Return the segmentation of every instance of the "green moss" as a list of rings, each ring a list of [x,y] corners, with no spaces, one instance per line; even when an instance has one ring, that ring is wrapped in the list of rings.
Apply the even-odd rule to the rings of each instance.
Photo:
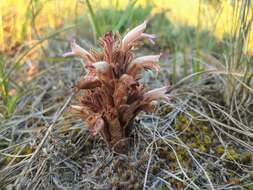
[[[22,154],[31,154],[33,151],[32,147],[28,146],[24,146],[26,147],[22,150]]]
[[[199,146],[195,143],[191,143],[187,145],[192,149],[197,148]]]
[[[199,151],[203,152],[207,152],[207,150],[205,146],[204,145],[200,145],[199,150]]]
[[[208,135],[204,135],[204,139],[203,140],[206,145],[210,145],[211,144],[211,140],[209,136]]]
[[[239,159],[239,155],[236,151],[235,149],[229,148],[231,149],[227,149],[226,152],[225,159],[230,160],[237,160]],[[225,153],[225,148],[222,146],[220,146],[216,148],[215,151],[216,153],[220,155]]]
[[[32,147],[31,147],[27,145],[27,146],[24,147],[24,148],[20,146],[16,146],[14,150],[11,152],[10,153],[10,154],[15,155],[19,154],[20,155],[24,155],[31,154],[33,151]],[[14,158],[14,162],[12,163],[17,163],[21,161],[24,158],[20,157],[15,158],[11,156],[6,156],[5,158],[5,162],[6,164],[10,163]],[[22,148],[22,150],[20,153],[20,149]]]
[[[202,130],[206,133],[210,132],[209,131],[208,127],[206,126],[202,126]]]
[[[235,153],[233,154],[229,154],[225,155],[225,158],[228,160],[238,160],[239,158],[239,154]]]
[[[220,154],[224,154],[225,150],[223,146],[220,146],[216,148],[215,151],[216,153]]]
[[[193,111],[190,111],[189,114],[194,118],[195,118],[199,116],[199,114]]]
[[[152,168],[151,172],[153,175],[157,175],[159,173],[160,169],[160,167],[156,165],[155,164]]]
[[[180,130],[181,128],[181,126],[177,124],[173,127],[177,130]]]
[[[167,115],[169,113],[173,110],[173,108],[168,106],[163,106],[159,111],[160,115],[163,116]]]
[[[185,115],[181,114],[177,117],[177,122],[178,120],[181,124],[188,125],[189,124],[189,120]]]
[[[201,138],[198,134],[195,139],[195,143],[198,145],[201,145],[202,143],[202,142]]]

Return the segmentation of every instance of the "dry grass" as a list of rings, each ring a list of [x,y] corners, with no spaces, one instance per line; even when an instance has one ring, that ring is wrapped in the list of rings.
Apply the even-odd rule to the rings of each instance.
[[[44,62],[40,63],[41,73],[31,83],[32,91],[20,101],[16,113],[12,118],[1,121],[1,143],[7,145],[0,151],[1,165],[0,181],[2,187],[17,187],[25,189],[112,189],[118,187],[132,187],[136,189],[221,189],[246,188],[252,186],[252,140],[253,134],[249,122],[253,122],[248,118],[252,107],[245,108],[244,113],[236,117],[231,116],[226,108],[214,102],[216,96],[223,93],[221,89],[222,83],[218,75],[205,73],[201,81],[193,83],[188,79],[171,89],[172,102],[157,106],[157,112],[151,115],[143,114],[137,118],[132,138],[132,145],[127,155],[121,155],[110,152],[100,138],[91,137],[81,121],[69,114],[68,105],[72,98],[71,87],[80,73],[80,66],[74,59],[71,63],[58,63],[54,65]],[[161,76],[160,82],[168,81],[167,76]],[[207,134],[210,138],[208,143],[203,139]],[[169,68],[164,68],[162,73],[166,73]],[[146,75],[147,81],[150,76]]]
[[[162,70],[158,81],[154,83],[152,73],[145,73],[144,78],[141,82],[148,84],[152,88],[166,84],[175,79],[170,91],[171,103],[158,103],[156,112],[152,114],[142,114],[137,117],[134,130],[131,137],[131,145],[126,155],[117,154],[108,150],[101,139],[91,137],[88,130],[83,126],[82,121],[70,114],[68,105],[72,100],[72,88],[83,73],[83,63],[79,60],[62,58],[61,55],[69,49],[67,39],[72,38],[71,34],[61,35],[63,31],[72,30],[73,26],[69,26],[38,40],[31,48],[25,48],[9,57],[7,71],[13,74],[8,79],[12,88],[16,87],[13,81],[22,79],[26,75],[31,63],[27,62],[18,65],[31,51],[39,47],[36,52],[40,58],[30,62],[38,67],[38,73],[29,80],[24,82],[22,88],[24,93],[18,100],[13,112],[7,118],[0,114],[0,188],[5,189],[118,189],[128,188],[139,189],[253,189],[253,127],[252,80],[243,87],[248,87],[246,100],[243,105],[239,94],[233,101],[232,110],[223,97],[227,87],[226,79],[228,75],[236,79],[240,80],[237,84],[243,85],[242,81],[250,75],[235,71],[228,71],[224,69],[222,56],[211,52],[196,57],[196,53],[190,49],[185,55],[180,49],[168,55],[165,51],[161,64]],[[203,70],[184,77],[184,63],[190,63],[197,58]],[[92,43],[88,40],[80,40],[87,50]],[[192,64],[188,64],[189,74],[193,71]],[[48,41],[47,45],[41,48],[43,41]],[[146,46],[147,55],[151,51],[150,47]],[[0,110],[4,107],[0,99]],[[252,62],[246,63],[251,68]],[[174,60],[178,64],[173,64]],[[15,63],[12,67],[10,63]],[[197,76],[199,80],[194,80]]]

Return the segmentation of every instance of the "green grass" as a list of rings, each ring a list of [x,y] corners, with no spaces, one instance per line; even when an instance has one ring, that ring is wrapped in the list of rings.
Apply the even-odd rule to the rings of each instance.
[[[239,3],[236,1],[234,2],[233,17],[232,21],[233,25],[230,33],[224,41],[224,50],[225,64],[227,73],[226,80],[226,91],[225,96],[226,104],[233,109],[236,104],[237,99],[240,97],[240,106],[248,102],[250,96],[253,92],[252,84],[251,83],[253,75],[253,57],[247,54],[248,50],[249,38],[251,31],[253,19],[253,4],[251,0],[246,0]],[[242,77],[238,77],[230,73],[237,73],[243,76]]]
[[[0,54],[0,89],[1,89],[0,93],[3,105],[2,104],[1,112],[3,113],[4,117],[10,117],[13,113],[16,105],[19,99],[22,95],[22,88],[17,84],[13,81],[11,79],[9,74],[8,73],[8,69],[6,61],[3,55]],[[12,90],[15,90],[15,94],[10,94],[11,89]]]
[[[112,8],[108,9],[109,8],[98,8],[94,9],[92,4],[90,0],[86,0],[86,4],[88,11],[88,13],[93,30],[93,35],[94,33],[95,40],[99,37],[100,37],[108,31],[119,32],[121,33],[126,31],[127,29],[135,26],[142,22],[145,18],[149,17],[151,13],[152,7],[149,3],[144,7],[136,6],[137,0],[131,0],[128,4],[124,10],[119,10],[117,6],[118,5],[117,1],[114,6],[112,3]],[[98,6],[100,5],[96,5],[96,7]]]

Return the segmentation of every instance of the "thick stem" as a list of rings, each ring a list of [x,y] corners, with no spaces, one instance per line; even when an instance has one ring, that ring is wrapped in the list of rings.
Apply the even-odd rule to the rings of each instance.
[[[117,125],[119,126],[118,128],[120,131],[121,135],[116,135],[116,130],[111,130],[111,136],[112,138],[111,143],[111,147],[115,152],[122,153],[126,153],[128,149],[129,138],[131,134],[132,128],[133,121],[132,123],[132,121],[127,124],[129,125]],[[112,129],[117,127],[115,126],[110,129]]]

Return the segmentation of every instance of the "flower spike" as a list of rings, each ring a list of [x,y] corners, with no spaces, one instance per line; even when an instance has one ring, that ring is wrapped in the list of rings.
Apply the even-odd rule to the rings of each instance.
[[[161,54],[157,55],[147,55],[135,58],[132,48],[139,40],[148,38],[152,43],[156,35],[143,33],[147,26],[147,19],[144,22],[128,32],[122,40],[118,35],[111,32],[106,33],[100,41],[99,40],[102,51],[98,52],[94,49],[87,51],[79,46],[73,41],[71,44],[71,51],[63,55],[67,56],[74,55],[83,59],[87,62],[85,66],[86,71],[86,75],[79,81],[75,87],[75,92],[79,94],[76,104],[71,106],[71,110],[79,116],[84,121],[85,125],[89,130],[92,136],[100,135],[109,147],[115,151],[120,153],[124,153],[128,144],[128,140],[131,134],[134,120],[138,113],[142,111],[154,111],[155,107],[153,104],[155,100],[162,99],[166,101],[170,100],[167,94],[168,86],[163,87],[148,91],[145,88],[139,81],[140,74],[143,70],[150,69],[154,70],[158,73],[160,71],[159,60]]]

